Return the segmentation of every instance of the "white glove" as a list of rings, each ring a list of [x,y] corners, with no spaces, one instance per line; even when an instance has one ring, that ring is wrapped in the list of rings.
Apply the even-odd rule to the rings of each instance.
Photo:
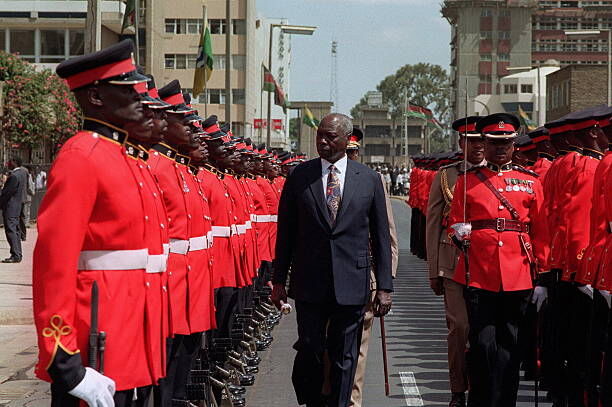
[[[548,297],[548,292],[547,287],[537,286],[536,286],[532,294],[531,303],[536,305],[536,309],[538,313],[539,312],[543,304],[546,300]]]
[[[599,290],[600,294],[603,296],[607,303],[609,309],[612,308],[612,296],[610,292],[610,291],[603,290]]]
[[[457,238],[461,241],[462,241],[466,238],[471,234],[472,227],[471,223],[456,223],[451,226],[451,228],[455,231],[454,233]]]
[[[86,372],[84,377],[80,383],[74,388],[67,393],[86,402],[89,407],[115,407],[113,396],[115,392],[115,382],[111,379],[101,374],[95,370],[89,367],[86,367]]]
[[[593,297],[593,289],[591,285],[584,285],[586,286],[582,286],[578,287],[578,291],[579,290],[584,294],[590,297],[592,301]]]

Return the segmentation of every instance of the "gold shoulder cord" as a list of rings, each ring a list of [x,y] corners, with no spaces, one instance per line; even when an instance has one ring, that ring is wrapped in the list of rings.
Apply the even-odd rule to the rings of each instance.
[[[443,211],[443,216],[448,216],[450,212],[452,200],[453,200],[454,187],[451,189],[449,185],[448,178],[447,169],[441,169],[441,187],[444,199],[446,203],[445,207]]]

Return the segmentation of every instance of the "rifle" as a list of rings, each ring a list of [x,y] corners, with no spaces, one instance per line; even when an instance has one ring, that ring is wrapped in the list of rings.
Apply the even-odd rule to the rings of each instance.
[[[390,390],[388,374],[388,365],[387,354],[386,337],[384,320],[384,316],[380,316],[381,332],[382,343],[383,361],[384,372],[385,386],[385,395],[388,397],[390,393]]]
[[[98,332],[98,322],[99,292],[97,283],[95,280],[92,285],[91,292],[90,328],[89,339],[88,363],[90,367],[99,371],[99,373],[104,374],[104,357],[106,342],[106,332],[102,331]],[[99,360],[99,367],[98,364],[98,358]]]

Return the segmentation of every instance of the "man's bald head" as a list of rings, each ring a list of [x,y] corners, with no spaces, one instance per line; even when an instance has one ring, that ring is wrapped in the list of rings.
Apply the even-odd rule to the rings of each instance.
[[[317,149],[320,156],[328,161],[333,163],[344,156],[349,137],[352,133],[353,129],[352,120],[348,116],[337,113],[333,113],[325,116],[321,121],[317,130]]]

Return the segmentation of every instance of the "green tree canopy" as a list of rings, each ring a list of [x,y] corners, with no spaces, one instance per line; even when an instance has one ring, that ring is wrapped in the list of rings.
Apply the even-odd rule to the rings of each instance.
[[[78,130],[81,115],[72,94],[64,81],[48,69],[36,71],[33,65],[15,55],[0,52],[0,81],[4,81],[3,92],[3,113],[2,128],[8,142],[30,150],[34,147],[44,145],[49,147],[51,157],[56,152],[60,144],[64,142]]]

